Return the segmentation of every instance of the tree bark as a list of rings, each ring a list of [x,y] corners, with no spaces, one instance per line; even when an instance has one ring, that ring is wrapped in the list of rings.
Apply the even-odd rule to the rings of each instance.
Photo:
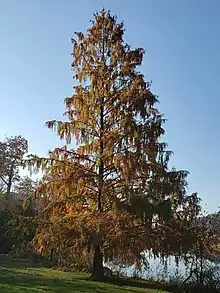
[[[99,245],[95,247],[95,249],[93,259],[93,265],[91,278],[92,280],[100,282],[104,280],[104,275],[103,258],[103,254],[101,250],[100,245]]]

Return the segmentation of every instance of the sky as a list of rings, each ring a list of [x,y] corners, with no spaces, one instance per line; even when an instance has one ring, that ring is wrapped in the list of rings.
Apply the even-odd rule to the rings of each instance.
[[[53,119],[62,119],[64,110],[64,98],[73,94],[73,73],[70,68],[72,60],[71,54],[72,50],[71,39],[76,31],[86,32],[94,13],[102,8],[109,9],[118,16],[118,21],[124,21],[126,29],[125,41],[134,47],[143,47],[146,52],[143,65],[141,69],[147,81],[152,81],[152,91],[159,96],[160,103],[159,108],[167,119],[165,139],[170,150],[174,151],[174,155],[171,160],[171,165],[179,169],[187,169],[190,173],[188,180],[189,184],[188,193],[197,192],[202,199],[202,203],[208,213],[217,211],[220,204],[220,94],[218,87],[220,83],[220,0],[135,0],[113,0],[109,1],[83,0],[79,1],[67,0],[63,1],[59,0],[0,0],[0,141],[6,136],[22,135],[29,140],[29,152],[39,155],[47,155],[48,150],[64,144],[53,133],[44,126],[45,121]]]

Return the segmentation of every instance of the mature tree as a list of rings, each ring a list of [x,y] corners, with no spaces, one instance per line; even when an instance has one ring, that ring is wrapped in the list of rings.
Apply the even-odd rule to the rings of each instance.
[[[144,80],[144,75],[137,70],[142,61],[144,53],[143,48],[133,49],[124,42],[124,23],[117,23],[116,17],[103,10],[94,15],[94,19],[86,34],[76,33],[77,39],[72,39],[73,47],[73,59],[72,68],[75,73],[74,95],[65,99],[67,121],[47,121],[48,127],[57,131],[58,136],[66,141],[64,147],[52,150],[48,158],[30,157],[30,165],[44,168],[44,176],[36,192],[44,207],[40,212],[38,231],[35,238],[35,243],[39,250],[50,249],[55,245],[70,247],[76,252],[91,248],[94,253],[92,277],[97,280],[103,279],[103,256],[106,261],[116,260],[131,264],[141,261],[144,250],[152,250],[156,254],[175,249],[168,237],[174,234],[173,230],[184,216],[186,221],[197,214],[197,196],[185,197],[185,189],[187,172],[167,169],[170,154],[161,138],[164,133],[163,125],[164,121],[163,117],[156,108],[157,98],[151,91],[149,83]],[[76,144],[75,150],[69,147],[73,139]]]
[[[9,197],[13,183],[15,183],[19,178],[19,167],[21,167],[21,165],[24,155],[27,151],[28,149],[28,145],[27,140],[19,135],[19,136],[12,137],[8,137],[2,142],[0,142],[0,179],[1,183],[5,189],[6,191],[6,197],[9,198]]]

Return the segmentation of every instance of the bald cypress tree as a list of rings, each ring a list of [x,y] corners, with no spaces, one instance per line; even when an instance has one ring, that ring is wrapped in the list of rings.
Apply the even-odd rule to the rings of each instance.
[[[157,97],[152,93],[149,82],[145,81],[144,76],[138,69],[142,62],[145,51],[141,48],[133,49],[124,42],[124,23],[117,23],[117,18],[104,10],[94,14],[94,19],[86,34],[76,32],[76,39],[72,39],[73,49],[73,59],[72,66],[75,82],[73,95],[65,99],[66,113],[66,121],[50,121],[45,124],[50,128],[55,130],[57,134],[65,143],[64,147],[52,150],[48,158],[30,157],[31,164],[44,169],[44,175],[36,193],[43,202],[43,208],[39,217],[39,226],[35,238],[35,243],[39,250],[50,249],[59,243],[60,247],[71,247],[72,251],[83,253],[88,250],[93,251],[93,264],[92,277],[96,280],[102,280],[104,276],[103,261],[112,261],[116,260],[121,263],[132,264],[140,262],[145,250],[153,250],[155,254],[172,248],[165,240],[162,248],[161,239],[167,239],[165,234],[166,226],[170,228],[175,219],[174,214],[184,198],[187,172],[183,171],[169,170],[167,165],[169,160],[170,152],[166,150],[166,145],[162,140],[164,119],[156,107]],[[70,148],[73,142],[77,145],[74,149]]]

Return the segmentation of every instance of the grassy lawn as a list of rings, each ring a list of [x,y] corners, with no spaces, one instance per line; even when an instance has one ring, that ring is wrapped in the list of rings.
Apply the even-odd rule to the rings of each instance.
[[[44,293],[42,292],[51,293],[74,293],[83,292],[88,293],[92,292],[107,293],[137,292],[156,293],[164,293],[167,291],[162,291],[158,289],[147,288],[148,284],[144,283],[136,284],[136,286],[126,286],[122,285],[118,286],[112,284],[104,283],[99,283],[93,282],[88,279],[88,275],[84,274],[79,274],[67,272],[63,272],[56,270],[38,267],[38,268],[29,266],[27,267],[19,262],[14,261],[12,262],[0,262],[0,292],[5,293],[32,293],[30,292],[39,293]]]

